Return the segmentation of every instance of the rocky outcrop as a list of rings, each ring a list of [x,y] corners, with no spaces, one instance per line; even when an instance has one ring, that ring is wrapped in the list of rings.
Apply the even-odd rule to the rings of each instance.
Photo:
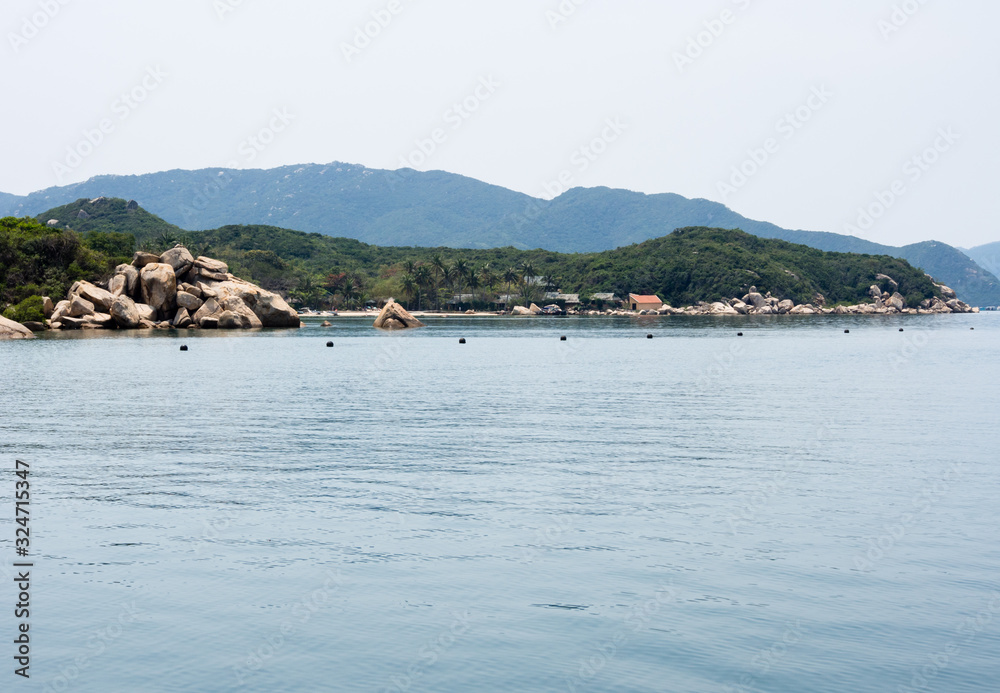
[[[511,314],[515,316],[532,316],[531,310],[522,306],[516,306],[511,309]]]
[[[136,253],[131,264],[118,266],[105,288],[86,282],[75,282],[66,299],[51,307],[48,324],[55,329],[110,329],[195,328],[246,329],[266,327],[299,327],[301,323],[297,312],[289,306],[282,297],[229,274],[226,263],[206,257],[195,258],[184,246],[177,246],[159,256],[142,252]]]
[[[175,306],[176,290],[176,276],[171,265],[163,263],[151,263],[144,266],[140,274],[143,302],[155,309],[161,314],[167,313]]]
[[[425,326],[423,323],[414,317],[399,304],[390,299],[384,307],[372,326],[381,329],[393,330],[396,329],[411,329]]]
[[[118,296],[111,306],[110,313],[116,324],[119,328],[126,329],[133,329],[138,328],[141,320],[139,312],[134,301],[127,296]]]
[[[35,338],[33,332],[28,328],[10,319],[0,316],[0,340],[27,339]]]

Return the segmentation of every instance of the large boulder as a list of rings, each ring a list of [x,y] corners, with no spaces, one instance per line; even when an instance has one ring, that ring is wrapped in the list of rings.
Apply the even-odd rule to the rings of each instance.
[[[70,306],[67,313],[68,317],[81,318],[85,316],[94,314],[95,310],[94,304],[87,300],[78,296],[73,296],[70,300]]]
[[[115,327],[115,322],[110,314],[102,313],[97,312],[84,318],[83,329],[109,329]]]
[[[154,264],[159,263],[159,256],[150,253],[139,251],[134,254],[132,265],[136,268],[140,270],[150,264]]]
[[[115,297],[111,292],[100,288],[88,282],[82,281],[76,283],[71,293],[84,299],[94,305],[95,309],[103,311],[108,311]]]
[[[957,298],[956,292],[952,289],[944,285],[937,285],[943,297],[947,300],[952,300]]]
[[[758,310],[768,304],[767,300],[762,294],[752,291],[742,298],[742,302],[752,306]]]
[[[43,313],[45,318],[50,318],[54,312],[55,306],[51,298],[46,295],[43,299]]]
[[[244,281],[227,274],[224,282],[197,282],[204,299],[214,297],[220,304],[228,297],[238,297],[257,316],[263,327],[280,327],[284,328],[299,327],[301,323],[298,313],[288,305],[280,295],[265,290],[249,282]]]
[[[403,328],[416,328],[425,326],[423,323],[414,317],[399,304],[390,300],[382,310],[373,325],[374,327],[382,329],[399,329],[393,324],[387,324],[389,320],[394,320],[402,324]]]
[[[129,296],[136,297],[139,284],[139,271],[135,266],[124,264],[115,268],[116,276],[121,276],[125,277],[126,283],[125,291]]]
[[[779,302],[777,307],[780,314],[786,314],[790,312],[795,308],[795,303],[791,300],[787,299]]]
[[[35,336],[30,329],[10,319],[0,316],[0,340],[25,339],[31,339]]]
[[[193,266],[199,269],[205,269],[215,273],[228,274],[228,265],[221,261],[206,257],[202,256],[193,261]]]
[[[122,295],[116,298],[111,307],[110,314],[119,328],[126,329],[134,329],[138,327],[142,319],[134,301],[127,296]]]
[[[515,316],[532,316],[531,310],[522,306],[516,306],[511,309],[511,314]]]
[[[530,313],[533,315],[540,315],[544,311],[534,303],[532,303],[529,308]]]
[[[126,293],[127,281],[125,276],[120,274],[115,274],[109,281],[108,289],[113,296],[121,296]]]
[[[192,314],[202,307],[203,303],[201,299],[186,291],[178,291],[176,295],[176,303],[178,307],[186,309]]]
[[[218,301],[214,298],[210,298],[197,310],[193,316],[193,320],[197,323],[201,324],[202,321],[207,318],[217,318],[223,311]]]
[[[188,311],[184,308],[179,308],[177,311],[171,324],[175,327],[180,328],[186,328],[192,324],[192,320]]]
[[[232,311],[224,310],[218,318],[218,328],[223,330],[236,329],[243,329],[249,326],[244,322],[245,318],[241,315]]]
[[[141,303],[136,303],[135,305],[140,317],[140,322],[144,320],[146,321],[153,322],[158,318],[157,311],[149,305]]]
[[[52,314],[49,317],[51,323],[59,322],[63,316],[69,315],[71,304],[70,300],[63,300],[56,304]]]
[[[159,256],[159,262],[163,264],[170,264],[174,270],[176,276],[184,275],[193,265],[195,260],[191,253],[184,246],[178,245],[172,249],[168,250]]]
[[[900,293],[896,292],[891,295],[891,296],[886,302],[886,306],[899,312],[905,311],[906,305],[906,300]]]
[[[263,323],[257,315],[246,305],[242,299],[237,296],[227,296],[219,302],[224,311],[230,311],[242,317],[244,328],[263,328]],[[222,319],[220,315],[220,326],[221,328]]]
[[[176,285],[176,277],[172,265],[160,263],[153,263],[145,265],[140,274],[143,302],[155,309],[162,315],[168,314],[175,305]]]

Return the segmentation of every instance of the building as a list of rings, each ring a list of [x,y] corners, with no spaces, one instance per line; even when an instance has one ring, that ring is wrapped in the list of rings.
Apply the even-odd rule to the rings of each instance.
[[[664,305],[661,299],[654,295],[643,295],[629,294],[627,302],[627,306],[629,310],[638,311],[659,311]]]
[[[592,303],[607,304],[616,304],[620,302],[620,299],[613,293],[596,293],[591,295],[590,300]]]
[[[580,300],[579,294],[567,294],[555,292],[549,292],[544,295],[544,301],[560,303],[564,305],[580,305],[581,301]]]

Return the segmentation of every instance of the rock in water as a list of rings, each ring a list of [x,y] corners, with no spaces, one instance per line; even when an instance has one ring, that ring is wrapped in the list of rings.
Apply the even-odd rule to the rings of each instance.
[[[533,315],[539,315],[543,313],[542,309],[538,307],[535,303],[532,303],[529,308],[530,313]]]
[[[425,326],[423,323],[414,317],[400,305],[390,300],[385,306],[372,326],[381,329],[391,329],[416,328]],[[398,321],[399,327],[394,323],[390,324],[390,320]]]
[[[194,321],[200,324],[203,319],[210,318],[217,318],[221,314],[223,310],[218,302],[215,298],[210,298],[199,308],[193,316]]]
[[[138,327],[142,318],[133,300],[127,296],[118,296],[113,303],[110,310],[110,314],[119,328],[126,329],[134,329]]]
[[[140,274],[143,302],[156,310],[162,316],[170,313],[175,304],[176,284],[176,277],[172,266],[168,264],[153,263],[144,266]]]
[[[516,306],[511,311],[512,315],[517,316],[528,316],[532,315],[531,310],[522,306]]]
[[[21,324],[6,318],[0,315],[0,340],[15,339],[33,339],[34,335],[31,330]]]

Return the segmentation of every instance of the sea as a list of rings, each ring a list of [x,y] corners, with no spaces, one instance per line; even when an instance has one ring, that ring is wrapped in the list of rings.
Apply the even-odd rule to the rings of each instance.
[[[0,689],[7,691],[466,693],[471,692],[965,693],[1000,690],[1000,315],[939,316],[428,318],[426,328],[389,334],[373,330],[370,319],[308,320],[304,329],[238,333],[165,331],[48,334],[34,341],[0,343],[0,557]],[[30,518],[18,525],[14,486],[28,478]],[[17,673],[22,623],[29,625],[28,679]],[[26,556],[16,556],[17,528],[31,531]],[[27,595],[31,614],[14,617]],[[30,572],[27,594],[17,577]]]

